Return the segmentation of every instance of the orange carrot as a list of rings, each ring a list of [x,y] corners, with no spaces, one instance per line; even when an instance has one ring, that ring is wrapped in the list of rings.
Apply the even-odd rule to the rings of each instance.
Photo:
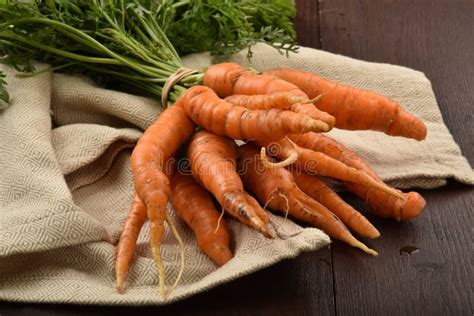
[[[130,263],[134,256],[136,248],[136,244],[142,227],[147,218],[147,211],[145,206],[139,198],[137,194],[135,194],[126,220],[117,246],[116,267],[116,276],[117,290],[121,295],[124,290],[124,281],[129,268]],[[173,159],[169,159],[164,165],[163,171],[169,179],[173,173],[176,167],[176,161]]]
[[[297,107],[302,104],[308,104],[313,103],[319,101],[322,97],[322,95],[310,100],[304,97],[293,94],[290,92],[276,92],[269,95],[245,95],[237,94],[226,97],[225,100],[235,106],[240,106],[244,107],[248,109],[257,110],[268,110],[273,108],[278,109],[286,110],[290,110],[294,112],[298,112],[300,110]]]
[[[124,287],[124,281],[131,261],[135,253],[137,240],[142,227],[146,220],[147,214],[146,207],[138,197],[136,193],[134,198],[119,241],[117,249],[116,268],[116,285],[118,293],[123,293]]]
[[[225,101],[231,103],[235,106],[239,106],[254,110],[268,110],[273,108],[285,110],[290,110],[294,104],[305,102],[307,101],[307,98],[287,92],[278,92],[268,95],[245,95],[237,94],[231,95],[225,98]]]
[[[164,287],[165,283],[165,274],[160,252],[160,247],[164,232],[164,222],[167,215],[166,208],[170,194],[169,179],[165,173],[166,163],[182,143],[191,136],[195,128],[193,123],[186,115],[184,110],[179,106],[175,105],[162,112],[158,118],[145,132],[138,142],[131,156],[131,162],[132,172],[134,176],[135,189],[139,198],[145,205],[147,212],[147,216],[150,221],[150,242],[152,253],[159,271],[160,283],[159,287],[161,296],[165,297]]]
[[[243,107],[235,106],[219,98],[210,88],[203,86],[194,86],[183,93],[180,97],[180,105],[184,108],[191,119],[198,125],[216,134],[242,140],[259,138],[266,139],[278,139],[289,133],[302,133],[312,131],[328,131],[328,126],[324,122],[312,119],[305,115],[292,112],[273,109],[267,111],[257,110],[250,110]]]
[[[217,265],[222,266],[234,257],[229,247],[229,235],[223,218],[219,220],[220,216],[213,203],[210,194],[195,181],[191,175],[186,175],[176,172],[171,181],[172,201],[173,207],[177,215],[184,220],[193,231],[195,235],[199,248],[213,260]]]
[[[240,65],[233,63],[222,63],[211,66],[207,69],[203,78],[203,83],[214,90],[219,97],[227,97],[231,95],[271,95],[274,93],[286,92],[295,96],[300,96],[302,100],[309,100],[308,96],[296,86],[290,83],[273,76],[265,75],[260,75],[246,70]],[[331,128],[334,126],[335,121],[334,117],[316,108],[311,104],[303,104],[299,103],[293,107],[292,110],[299,113],[307,115],[315,119],[323,121]]]
[[[317,177],[308,175],[303,171],[299,171],[292,169],[293,176],[298,187],[306,194],[323,205],[341,219],[341,220],[346,226],[360,235],[367,238],[376,238],[380,236],[379,232],[363,215],[348,204],[333,191],[321,180]]]
[[[381,131],[389,135],[396,136],[402,136],[421,140],[426,139],[427,129],[424,123],[418,118],[403,109],[399,103],[384,96],[370,91],[359,89],[328,80],[311,73],[288,68],[276,68],[264,72],[264,74],[275,76],[291,83],[297,86],[311,98],[323,94],[322,100],[316,104],[319,109],[333,115],[336,119],[335,127],[343,129],[354,130],[372,130]]]
[[[194,178],[216,197],[217,200],[224,209],[243,223],[257,230],[267,237],[273,237],[271,233],[266,226],[269,221],[269,216],[259,205],[257,201],[244,191],[243,185],[236,171],[236,153],[235,144],[231,139],[213,134],[204,130],[195,133],[190,142],[188,148],[187,156],[191,164],[191,168]]]
[[[292,175],[289,171],[283,168],[265,168],[260,158],[259,149],[251,144],[247,144],[239,148],[239,171],[246,188],[255,193],[258,199],[263,203],[273,209],[287,212],[294,217],[321,229],[333,238],[343,241],[368,253],[374,255],[378,255],[375,251],[369,248],[355,238],[351,234],[344,224],[340,221],[338,217],[321,204],[313,200],[298,188]]]
[[[276,156],[282,159],[292,156],[296,150],[297,154],[298,167],[310,174],[324,176],[360,184],[368,187],[382,191],[397,198],[404,199],[403,195],[398,191],[389,187],[382,182],[377,181],[363,171],[348,166],[341,162],[322,153],[313,151],[296,145],[287,138],[283,138],[278,141],[272,143],[267,141],[255,140],[259,145],[272,147],[270,150],[270,155]]]
[[[371,189],[358,184],[347,182],[343,182],[349,190],[365,200],[369,207],[372,213],[382,217],[387,217],[394,218],[398,220],[408,220],[415,217],[421,213],[427,202],[416,192],[403,193],[405,200],[396,199],[380,191]],[[351,167],[364,171],[377,181],[382,182],[378,175],[355,153],[347,148],[342,144],[327,136],[315,133],[308,133],[301,135],[291,135],[290,138],[299,145],[305,148],[320,152],[340,161]]]

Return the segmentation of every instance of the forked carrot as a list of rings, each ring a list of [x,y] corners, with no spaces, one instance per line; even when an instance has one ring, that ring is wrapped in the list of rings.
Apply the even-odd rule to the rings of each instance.
[[[408,220],[413,218],[420,214],[426,205],[426,202],[420,194],[416,192],[401,193],[405,196],[405,200],[396,199],[380,191],[371,189],[361,185],[349,182],[344,182],[345,186],[351,191],[366,201],[372,213],[382,217],[389,217],[399,220]],[[290,138],[302,147],[323,153],[352,167],[363,171],[370,175],[377,181],[383,182],[372,168],[363,161],[361,157],[332,138],[318,133],[308,133],[301,135],[291,135]]]
[[[358,89],[323,78],[311,73],[289,68],[278,68],[264,71],[264,74],[275,76],[291,83],[297,86],[311,98],[315,97],[321,94],[325,96],[316,105],[319,109],[332,115],[336,118],[335,127],[343,129],[354,130],[372,130],[381,131],[389,135],[396,136],[402,136],[422,140],[426,138],[427,132],[426,126],[420,119],[403,109],[401,105],[395,101],[387,97],[368,90]]]
[[[145,205],[147,212],[147,216],[150,221],[150,243],[153,256],[158,269],[160,279],[159,286],[160,295],[165,299],[165,272],[160,252],[161,243],[164,233],[164,224],[166,217],[166,207],[170,194],[169,179],[165,172],[166,163],[182,143],[186,141],[193,133],[195,127],[191,120],[187,117],[184,110],[179,106],[175,105],[164,110],[153,124],[147,128],[143,135],[138,142],[132,153],[131,162],[132,173],[134,177],[135,189],[138,197]]]
[[[194,178],[213,194],[222,207],[230,214],[238,219],[243,223],[257,230],[267,237],[274,237],[268,228],[269,216],[260,206],[254,198],[244,191],[243,185],[236,171],[236,150],[234,141],[225,137],[213,134],[204,130],[195,133],[188,146],[187,156],[191,164],[191,168]]]
[[[195,181],[191,175],[186,175],[176,172],[171,180],[172,201],[173,207],[178,217],[182,218],[193,231],[200,249],[212,259],[217,265],[222,266],[234,257],[229,247],[229,236],[224,218],[220,219],[220,214],[216,209],[212,201],[209,193]]]
[[[203,78],[203,83],[214,90],[219,97],[227,97],[233,95],[270,95],[283,92],[296,96],[300,96],[302,100],[309,100],[308,96],[296,86],[288,82],[273,76],[257,74],[253,72],[247,71],[240,65],[233,63],[221,63],[212,66],[207,69]],[[330,130],[334,125],[335,117],[325,112],[321,111],[312,104],[308,104],[296,103],[292,110],[299,113],[307,115],[315,119],[323,121],[328,125]],[[314,95],[312,98],[318,97]]]
[[[147,212],[146,207],[136,193],[130,207],[128,215],[121,233],[117,247],[117,251],[115,268],[116,272],[116,286],[117,290],[121,295],[124,291],[124,281],[129,269],[130,264],[135,254],[136,244],[141,230],[147,218]],[[169,178],[172,176],[176,167],[176,159],[170,159],[164,164],[163,173]],[[178,283],[184,268],[184,246],[180,244],[181,269],[175,282],[175,286]],[[167,219],[166,220],[179,244],[181,238],[174,228],[174,224]]]
[[[239,147],[239,172],[247,189],[253,192],[261,202],[273,209],[286,212],[290,215],[321,229],[333,238],[343,241],[372,255],[377,255],[377,252],[369,248],[354,237],[336,215],[321,204],[309,197],[298,188],[292,175],[289,171],[283,168],[266,168],[261,161],[260,156],[259,149],[251,144],[247,144]]]
[[[124,291],[124,281],[129,268],[129,266],[135,254],[136,245],[141,229],[147,218],[147,211],[145,206],[139,198],[137,194],[135,194],[126,220],[117,246],[116,265],[116,284],[117,290],[121,295]],[[163,171],[168,178],[173,174],[176,164],[175,159],[170,159],[164,166]]]

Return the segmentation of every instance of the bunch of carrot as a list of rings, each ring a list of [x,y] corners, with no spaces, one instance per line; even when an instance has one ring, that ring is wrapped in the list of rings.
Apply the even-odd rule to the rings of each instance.
[[[386,185],[360,157],[323,133],[333,128],[352,130],[375,130],[391,135],[423,140],[427,131],[422,121],[404,110],[399,104],[387,97],[327,80],[313,74],[285,68],[267,70],[261,74],[249,71],[237,64],[225,63],[212,66],[204,71],[184,69],[178,51],[182,43],[192,51],[199,51],[202,43],[210,44],[214,53],[231,53],[250,43],[266,42],[282,51],[295,51],[291,19],[295,10],[293,1],[271,1],[255,10],[253,1],[204,1],[185,1],[171,2],[135,0],[107,1],[0,1],[0,57],[4,63],[25,71],[34,71],[31,59],[52,64],[49,69],[83,73],[106,82],[119,80],[157,97],[174,101],[145,132],[132,154],[131,161],[136,193],[118,245],[116,268],[117,290],[123,292],[125,277],[134,254],[138,236],[145,221],[149,219],[151,250],[159,272],[160,294],[165,297],[165,273],[160,250],[166,222],[180,244],[182,267],[184,263],[183,244],[167,212],[167,202],[172,202],[176,214],[188,224],[195,234],[198,246],[219,266],[232,259],[228,232],[220,209],[269,238],[276,238],[266,208],[282,211],[295,218],[320,228],[331,236],[371,254],[377,254],[351,235],[350,229],[365,238],[377,238],[379,233],[368,220],[338,197],[319,177],[327,177],[339,181],[349,190],[364,199],[373,213],[399,220],[407,220],[419,214],[426,203],[416,192],[404,193]],[[185,142],[192,176],[181,175],[173,163],[178,150]],[[218,32],[194,34],[195,23],[206,23],[206,29],[218,28]],[[0,99],[6,99],[0,73]],[[234,140],[246,141],[246,146],[237,147]],[[169,38],[166,34],[175,30],[180,35]],[[179,282],[180,273],[170,290]],[[213,197],[221,206],[214,207]],[[26,74],[32,76],[46,70]],[[180,18],[180,24],[171,23]]]
[[[117,290],[123,292],[125,276],[134,254],[138,235],[146,219],[150,220],[150,240],[152,252],[160,274],[160,294],[165,298],[165,274],[160,252],[165,220],[174,232],[176,231],[167,213],[167,203],[171,202],[176,215],[184,220],[193,231],[200,249],[219,266],[228,262],[233,256],[229,243],[229,233],[220,209],[268,238],[276,238],[266,208],[284,212],[294,218],[320,228],[332,237],[373,255],[378,254],[351,235],[350,229],[365,238],[377,238],[381,234],[363,215],[342,200],[320,177],[328,177],[340,181],[347,189],[363,198],[374,214],[399,220],[408,220],[418,215],[426,205],[424,199],[415,192],[404,193],[386,185],[359,156],[328,136],[322,135],[333,127],[351,130],[371,129],[389,134],[423,140],[428,132],[422,121],[406,111],[397,103],[384,96],[336,83],[312,74],[290,69],[272,69],[260,74],[248,71],[235,63],[222,63],[210,67],[204,72],[201,85],[196,85],[183,92],[174,104],[166,109],[146,131],[134,149],[131,159],[132,172],[134,176],[136,193],[119,242],[116,266]],[[183,174],[170,163],[179,148],[186,143],[191,175]],[[239,147],[234,140],[246,141],[245,145]],[[216,208],[212,196],[220,206]]]

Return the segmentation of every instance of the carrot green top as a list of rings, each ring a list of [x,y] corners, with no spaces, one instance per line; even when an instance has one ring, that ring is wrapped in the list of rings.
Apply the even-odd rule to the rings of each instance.
[[[83,73],[105,83],[119,80],[159,97],[166,80],[181,67],[180,54],[209,50],[215,55],[225,56],[258,42],[265,42],[284,52],[296,51],[292,19],[295,13],[294,0],[264,0],[256,4],[251,0],[178,1],[164,0],[160,1],[138,0],[48,0],[40,1],[0,0],[0,56],[3,62],[30,74],[35,74],[31,61],[35,60],[51,64],[50,70],[57,70]],[[185,76],[175,85],[170,94],[172,102],[187,87],[201,82],[202,72]],[[6,97],[0,77],[0,99],[5,101]]]

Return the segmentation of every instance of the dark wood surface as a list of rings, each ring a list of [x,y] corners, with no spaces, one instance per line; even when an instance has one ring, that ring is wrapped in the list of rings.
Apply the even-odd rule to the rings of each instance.
[[[420,191],[429,203],[424,213],[412,222],[401,223],[369,217],[383,234],[380,240],[368,243],[381,251],[381,257],[372,258],[338,242],[333,243],[331,247],[316,252],[303,254],[295,259],[285,261],[254,274],[216,288],[181,302],[163,307],[88,307],[78,306],[0,303],[0,315],[58,315],[66,313],[74,315],[128,314],[133,313],[161,315],[222,315],[262,314],[275,315],[317,315],[375,314],[472,315],[474,311],[473,231],[474,189],[451,181],[444,188]],[[298,18],[296,23],[300,44],[369,61],[393,63],[423,71],[431,81],[446,124],[472,166],[474,159],[474,0],[297,0]],[[365,206],[352,196],[344,195],[345,199],[358,208],[364,210]],[[419,249],[410,254],[406,251],[412,247]]]

